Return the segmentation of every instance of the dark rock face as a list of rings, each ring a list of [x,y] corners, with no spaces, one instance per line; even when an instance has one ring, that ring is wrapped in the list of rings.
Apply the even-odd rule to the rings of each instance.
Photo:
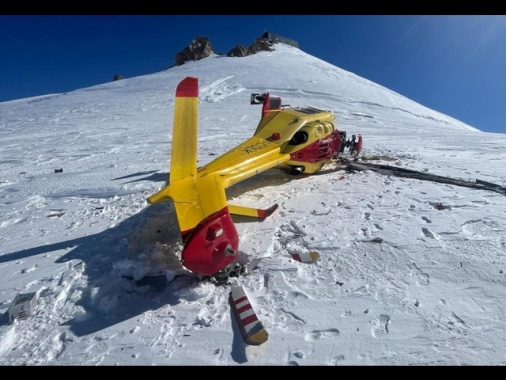
[[[189,46],[185,48],[180,52],[176,54],[175,59],[175,65],[179,66],[183,64],[187,61],[194,61],[202,59],[207,57],[214,53],[215,53],[211,43],[207,37],[203,37],[199,36],[193,40]]]
[[[248,50],[249,49],[242,45],[237,45],[236,47],[230,50],[227,54],[228,57],[244,57],[248,55],[249,55]]]
[[[247,48],[242,45],[238,45],[227,53],[227,57],[244,57],[250,55],[255,54],[261,51],[274,51],[273,44],[267,38],[260,37],[255,40],[256,41]]]
[[[196,61],[208,57],[212,54],[216,54],[211,43],[207,37],[200,36],[194,39],[189,46],[185,48],[175,56],[175,62],[174,66],[179,66],[188,61]],[[261,51],[274,51],[274,42],[269,38],[269,34],[264,34],[263,36],[256,38],[255,42],[248,47],[239,44],[227,53],[227,57],[243,57],[257,53]]]
[[[119,80],[124,79],[124,77],[118,74],[115,74],[113,77],[113,81],[115,81]]]
[[[255,54],[261,51],[272,51],[274,50],[273,43],[266,39],[267,38],[260,37],[255,40],[255,42],[249,47],[248,51],[250,55]]]

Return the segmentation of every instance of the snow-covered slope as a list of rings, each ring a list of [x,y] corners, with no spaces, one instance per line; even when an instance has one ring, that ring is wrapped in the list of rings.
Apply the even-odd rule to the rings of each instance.
[[[380,158],[376,162],[470,180],[477,178],[505,186],[506,136],[483,132],[292,47],[278,44],[275,51],[239,58],[215,56],[160,72],[69,92],[0,103],[0,278],[0,365],[17,365],[402,365],[505,364],[505,245],[506,199],[502,194],[367,172],[353,174],[338,170],[326,175],[293,177],[274,169],[230,188],[227,194],[235,203],[265,208],[279,202],[280,208],[264,222],[237,220],[242,261],[261,258],[257,268],[248,276],[236,279],[246,290],[257,313],[269,332],[269,341],[258,347],[244,345],[228,303],[229,288],[191,280],[179,262],[180,236],[171,203],[148,206],[145,199],[163,186],[168,176],[175,86],[187,75],[200,78],[199,124],[199,165],[203,165],[252,135],[258,122],[261,107],[248,104],[252,92],[270,92],[292,106],[312,106],[334,111],[340,129],[364,137],[363,156]],[[37,292],[36,315],[10,324],[6,312],[17,293]],[[286,250],[319,250],[322,259],[313,265],[293,261]],[[149,274],[163,274],[161,285],[150,281]]]

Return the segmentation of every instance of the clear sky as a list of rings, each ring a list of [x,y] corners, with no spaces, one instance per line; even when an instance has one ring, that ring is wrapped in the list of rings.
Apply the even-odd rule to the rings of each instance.
[[[266,30],[297,41],[300,49],[314,56],[386,87],[428,107],[453,117],[483,131],[506,133],[506,16],[442,15],[328,15],[121,15],[0,15],[0,101],[4,101],[53,93],[66,92],[111,81],[115,73],[127,78],[157,72],[173,65],[176,54],[190,44],[193,38],[200,36],[208,37],[217,53],[225,54],[238,44],[248,46]]]

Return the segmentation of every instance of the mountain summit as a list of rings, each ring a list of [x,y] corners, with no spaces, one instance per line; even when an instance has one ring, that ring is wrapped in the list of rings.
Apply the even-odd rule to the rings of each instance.
[[[291,46],[298,47],[298,43],[295,41],[266,31],[262,36],[258,37],[249,47],[239,44],[237,45],[226,54],[229,57],[243,57],[257,53],[261,51],[274,51],[274,44],[283,43]],[[179,66],[188,61],[196,61],[208,57],[213,54],[216,54],[209,39],[206,37],[199,36],[194,39],[189,46],[185,47],[182,51],[176,54],[175,59],[175,65]]]

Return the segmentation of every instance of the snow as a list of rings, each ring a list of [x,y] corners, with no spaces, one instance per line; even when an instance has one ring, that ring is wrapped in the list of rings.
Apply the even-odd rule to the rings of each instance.
[[[240,239],[240,261],[260,260],[248,276],[236,278],[234,283],[243,287],[270,337],[259,347],[245,344],[229,304],[230,287],[196,281],[180,263],[181,239],[172,203],[148,205],[145,199],[163,187],[168,179],[175,86],[187,76],[199,77],[199,166],[207,163],[251,136],[260,118],[261,107],[248,104],[251,92],[270,92],[292,106],[311,106],[334,111],[339,128],[349,135],[361,133],[365,141],[361,157],[371,162],[472,181],[478,179],[506,186],[506,135],[485,133],[290,46],[279,44],[274,51],[241,58],[214,56],[160,72],[73,91],[0,103],[0,365],[93,365],[284,365],[506,365],[506,257],[506,197],[500,193],[365,171],[350,173],[331,163],[327,174],[295,177],[274,168],[227,189],[230,203],[267,208],[278,202],[281,207],[264,221],[234,218]],[[9,322],[8,309],[18,293],[38,293],[34,316]],[[301,263],[289,256],[288,251],[320,253],[317,263]]]

